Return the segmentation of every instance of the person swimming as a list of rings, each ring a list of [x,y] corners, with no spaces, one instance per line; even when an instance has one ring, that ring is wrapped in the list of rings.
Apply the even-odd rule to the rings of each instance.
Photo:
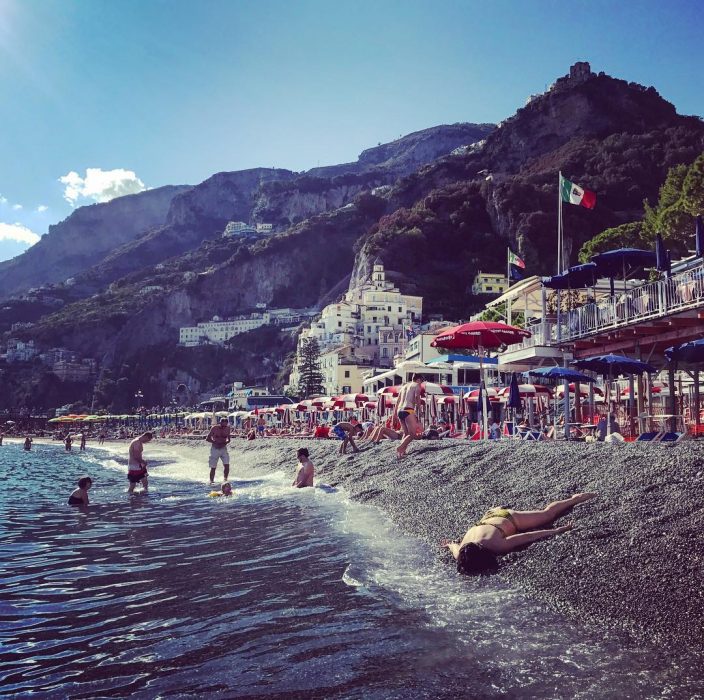
[[[68,505],[78,505],[80,506],[89,504],[88,491],[91,487],[93,483],[91,477],[85,476],[79,479],[77,483],[77,488],[70,494],[68,501]]]
[[[211,491],[207,496],[211,498],[224,497],[228,497],[233,495],[233,490],[231,484],[228,482],[224,482],[221,487],[221,491]]]
[[[449,549],[457,563],[457,572],[468,575],[476,575],[494,572],[498,569],[497,557],[514,551],[537,541],[550,538],[568,531],[572,528],[572,522],[557,528],[542,529],[564,515],[575,506],[595,498],[596,493],[578,493],[567,499],[551,503],[542,510],[528,511],[519,511],[504,507],[494,508],[488,511],[479,521],[469,528],[461,541],[442,541],[441,546]]]
[[[297,488],[312,487],[314,484],[314,466],[312,462],[309,458],[309,452],[307,448],[299,448],[297,451],[298,464],[296,474],[292,486]]]

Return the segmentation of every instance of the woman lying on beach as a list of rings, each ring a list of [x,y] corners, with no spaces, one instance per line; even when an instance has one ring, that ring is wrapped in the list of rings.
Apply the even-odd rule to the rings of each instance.
[[[573,528],[571,523],[556,528],[540,529],[551,524],[575,506],[595,498],[596,493],[579,493],[567,499],[551,503],[542,510],[528,511],[519,511],[502,507],[490,509],[475,525],[470,527],[460,542],[452,541],[441,541],[441,547],[447,547],[457,561],[457,569],[460,573],[471,575],[494,572],[498,567],[497,556],[509,553],[540,540],[547,539],[566,532]]]

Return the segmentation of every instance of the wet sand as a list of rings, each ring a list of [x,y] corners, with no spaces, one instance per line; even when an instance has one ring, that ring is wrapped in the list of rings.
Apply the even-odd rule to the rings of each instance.
[[[704,569],[704,443],[688,442],[670,446],[632,444],[524,443],[509,441],[488,444],[447,441],[413,443],[405,460],[395,460],[396,443],[382,442],[378,447],[365,447],[361,453],[339,457],[339,441],[260,439],[253,442],[237,441],[230,446],[233,477],[285,470],[293,477],[298,446],[308,446],[316,469],[316,482],[342,487],[353,499],[380,507],[401,529],[435,547],[442,538],[459,536],[490,507],[505,504],[517,509],[532,509],[580,491],[597,491],[599,499],[578,507],[563,522],[574,521],[574,531],[507,556],[497,576],[535,600],[591,626],[624,632],[636,640],[704,651],[704,588],[701,582]],[[201,442],[183,441],[175,449],[197,449],[203,451],[204,477],[207,472],[207,447]],[[449,557],[437,547],[438,557]],[[160,448],[170,441],[159,440]],[[468,587],[477,583],[467,578]]]

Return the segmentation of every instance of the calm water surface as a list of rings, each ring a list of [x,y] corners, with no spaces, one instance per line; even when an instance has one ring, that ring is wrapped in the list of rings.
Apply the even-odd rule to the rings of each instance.
[[[108,450],[66,454],[58,445],[36,445],[30,454],[7,442],[0,450],[0,695],[69,698],[125,697],[187,697],[426,698],[474,697],[690,698],[702,693],[701,659],[676,658],[671,649],[654,653],[579,627],[528,602],[496,581],[470,582],[453,574],[423,543],[401,535],[377,510],[348,502],[343,493],[318,489],[302,492],[289,489],[291,475],[277,472],[261,480],[233,480],[237,496],[228,500],[206,498],[204,451],[201,462],[188,450],[182,457],[149,444],[151,494],[127,497],[124,457]],[[76,479],[86,472],[95,479],[88,509],[64,505]]]

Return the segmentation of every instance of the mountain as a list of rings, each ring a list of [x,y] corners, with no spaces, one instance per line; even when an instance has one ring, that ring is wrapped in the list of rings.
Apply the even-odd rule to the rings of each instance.
[[[698,117],[682,116],[653,89],[591,72],[587,64],[575,64],[570,73],[478,141],[467,139],[470,129],[455,135],[451,152],[445,126],[436,158],[405,174],[411,160],[427,153],[426,132],[408,136],[406,143],[371,149],[354,164],[339,166],[343,171],[319,169],[303,174],[267,170],[221,173],[174,197],[163,224],[128,242],[100,262],[77,283],[96,294],[40,319],[33,328],[17,333],[44,346],[64,346],[86,352],[116,368],[129,363],[132,380],[158,355],[167,373],[179,326],[195,324],[214,315],[231,316],[263,303],[273,306],[314,306],[330,299],[331,292],[364,280],[377,256],[383,260],[388,274],[405,292],[424,296],[424,311],[457,321],[481,307],[483,300],[470,294],[476,271],[503,271],[509,246],[526,260],[528,274],[554,273],[558,173],[598,194],[596,210],[565,206],[565,235],[574,263],[576,248],[604,229],[641,217],[645,198],[654,203],[669,167],[693,161],[704,149],[704,125]],[[274,233],[263,236],[223,238],[218,234],[229,219],[273,223]]]
[[[107,285],[132,271],[153,266],[167,259],[197,248],[203,241],[219,237],[230,220],[251,223],[272,223],[274,231],[282,231],[312,216],[346,206],[360,192],[379,186],[392,184],[401,176],[457,148],[483,138],[494,129],[493,125],[456,124],[433,127],[364,151],[355,163],[316,168],[306,173],[295,173],[289,170],[260,168],[216,174],[194,187],[166,187],[116,199],[108,203],[79,208],[63,222],[51,227],[47,236],[23,254],[0,265],[0,298],[49,283],[57,283],[73,277],[73,297],[89,296],[103,290]]]
[[[178,194],[188,190],[188,186],[168,186],[114,199],[109,202],[80,207],[61,223],[50,226],[48,233],[24,253],[10,260],[0,262],[0,298],[43,285],[59,283],[91,267],[101,260],[117,246],[133,239],[146,230],[163,223],[173,200]]]

